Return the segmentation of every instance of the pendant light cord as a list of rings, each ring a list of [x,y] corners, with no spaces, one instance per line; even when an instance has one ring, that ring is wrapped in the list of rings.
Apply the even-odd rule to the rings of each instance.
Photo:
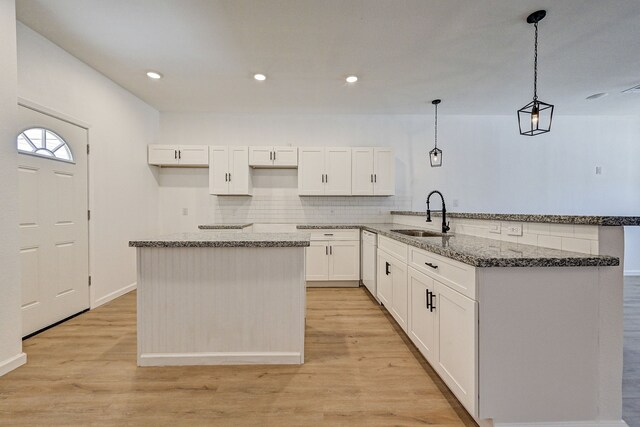
[[[535,32],[534,53],[534,101],[536,101],[538,97],[537,96],[537,74],[538,52],[538,22],[534,22]]]
[[[437,140],[438,130],[437,132],[438,126],[438,106],[439,105],[435,104],[435,148],[437,148]]]

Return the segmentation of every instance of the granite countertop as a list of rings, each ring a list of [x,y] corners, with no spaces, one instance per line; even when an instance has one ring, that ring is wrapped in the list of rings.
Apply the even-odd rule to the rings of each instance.
[[[248,223],[246,224],[210,224],[200,225],[199,224],[198,229],[207,230],[214,230],[235,229],[243,229],[249,227],[253,225],[253,223]]]
[[[364,229],[418,248],[477,267],[566,267],[589,266],[619,266],[619,258],[603,255],[593,255],[501,241],[473,236],[458,234],[449,234],[443,237],[414,237],[401,234],[391,231],[402,229],[422,229],[418,227],[396,224],[309,224],[297,226],[300,229]]]
[[[600,216],[554,215],[532,214],[508,214],[486,213],[471,213],[447,212],[447,217],[452,218],[460,218],[484,220],[507,221],[550,223],[575,224],[609,226],[640,226],[640,216]],[[426,216],[426,211],[391,211],[392,216],[393,215]],[[432,216],[441,216],[441,213],[432,213]]]
[[[202,231],[204,232],[183,233],[179,233],[147,239],[133,240],[129,242],[129,247],[154,247],[159,248],[163,247],[167,248],[186,247],[306,247],[310,245],[310,234],[305,232],[283,233],[245,233],[217,231]]]

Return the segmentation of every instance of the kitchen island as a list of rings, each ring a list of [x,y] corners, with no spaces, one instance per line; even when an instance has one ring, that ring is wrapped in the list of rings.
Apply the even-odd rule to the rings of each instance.
[[[138,271],[137,300],[138,366],[243,364],[303,364],[304,358],[305,267],[304,250],[309,244],[309,233],[239,233],[220,231],[183,233],[156,238],[130,241],[129,245],[137,248],[137,265]]]

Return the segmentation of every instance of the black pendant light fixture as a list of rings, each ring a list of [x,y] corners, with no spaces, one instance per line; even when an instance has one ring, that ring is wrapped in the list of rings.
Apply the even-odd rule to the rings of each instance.
[[[534,92],[533,101],[518,110],[518,121],[521,135],[530,136],[535,136],[550,131],[554,107],[553,105],[538,100],[537,91],[537,74],[538,52],[538,24],[546,15],[546,10],[539,10],[527,16],[527,23],[534,24],[535,30],[534,53]]]
[[[437,138],[438,130],[437,126],[438,122],[438,114],[437,116],[438,104],[442,102],[440,99],[436,99],[431,102],[435,107],[435,145],[434,149],[429,152],[430,162],[431,167],[438,167],[442,166],[442,150],[437,148]]]

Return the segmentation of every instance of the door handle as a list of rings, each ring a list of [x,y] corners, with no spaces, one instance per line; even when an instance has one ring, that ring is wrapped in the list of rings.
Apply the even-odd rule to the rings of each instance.
[[[374,183],[377,183],[377,174],[374,174]]]
[[[276,151],[274,151],[273,154],[273,159],[275,162],[276,158]]]
[[[325,252],[327,256],[329,254],[328,250],[328,246],[325,246]]]
[[[373,175],[372,173],[370,179],[371,183],[373,183]]]
[[[434,269],[437,269],[438,267],[439,266],[428,262],[425,262],[426,265]]]
[[[329,254],[332,255],[332,246],[329,246]]]
[[[430,307],[430,291],[427,289],[425,289],[426,304],[426,308],[429,309]]]
[[[392,272],[390,272],[390,267],[391,267],[390,263],[386,262],[385,265],[386,263],[385,267],[385,271],[386,275],[388,275]]]
[[[228,182],[228,175],[229,174],[225,173],[225,182]]]
[[[321,175],[322,183],[324,183],[324,174]]]
[[[227,174],[229,175],[229,183],[230,181],[231,183],[232,177],[231,173]]]
[[[179,150],[178,153],[178,159],[181,159],[181,150]]]
[[[270,151],[270,160],[273,160],[273,153],[274,152]]]
[[[328,174],[325,174],[325,183],[328,183]]]
[[[429,308],[432,313],[436,308],[434,304],[434,298],[435,294],[433,292],[429,291],[430,300],[429,303]]]
[[[177,150],[174,150],[174,159],[177,159]]]

